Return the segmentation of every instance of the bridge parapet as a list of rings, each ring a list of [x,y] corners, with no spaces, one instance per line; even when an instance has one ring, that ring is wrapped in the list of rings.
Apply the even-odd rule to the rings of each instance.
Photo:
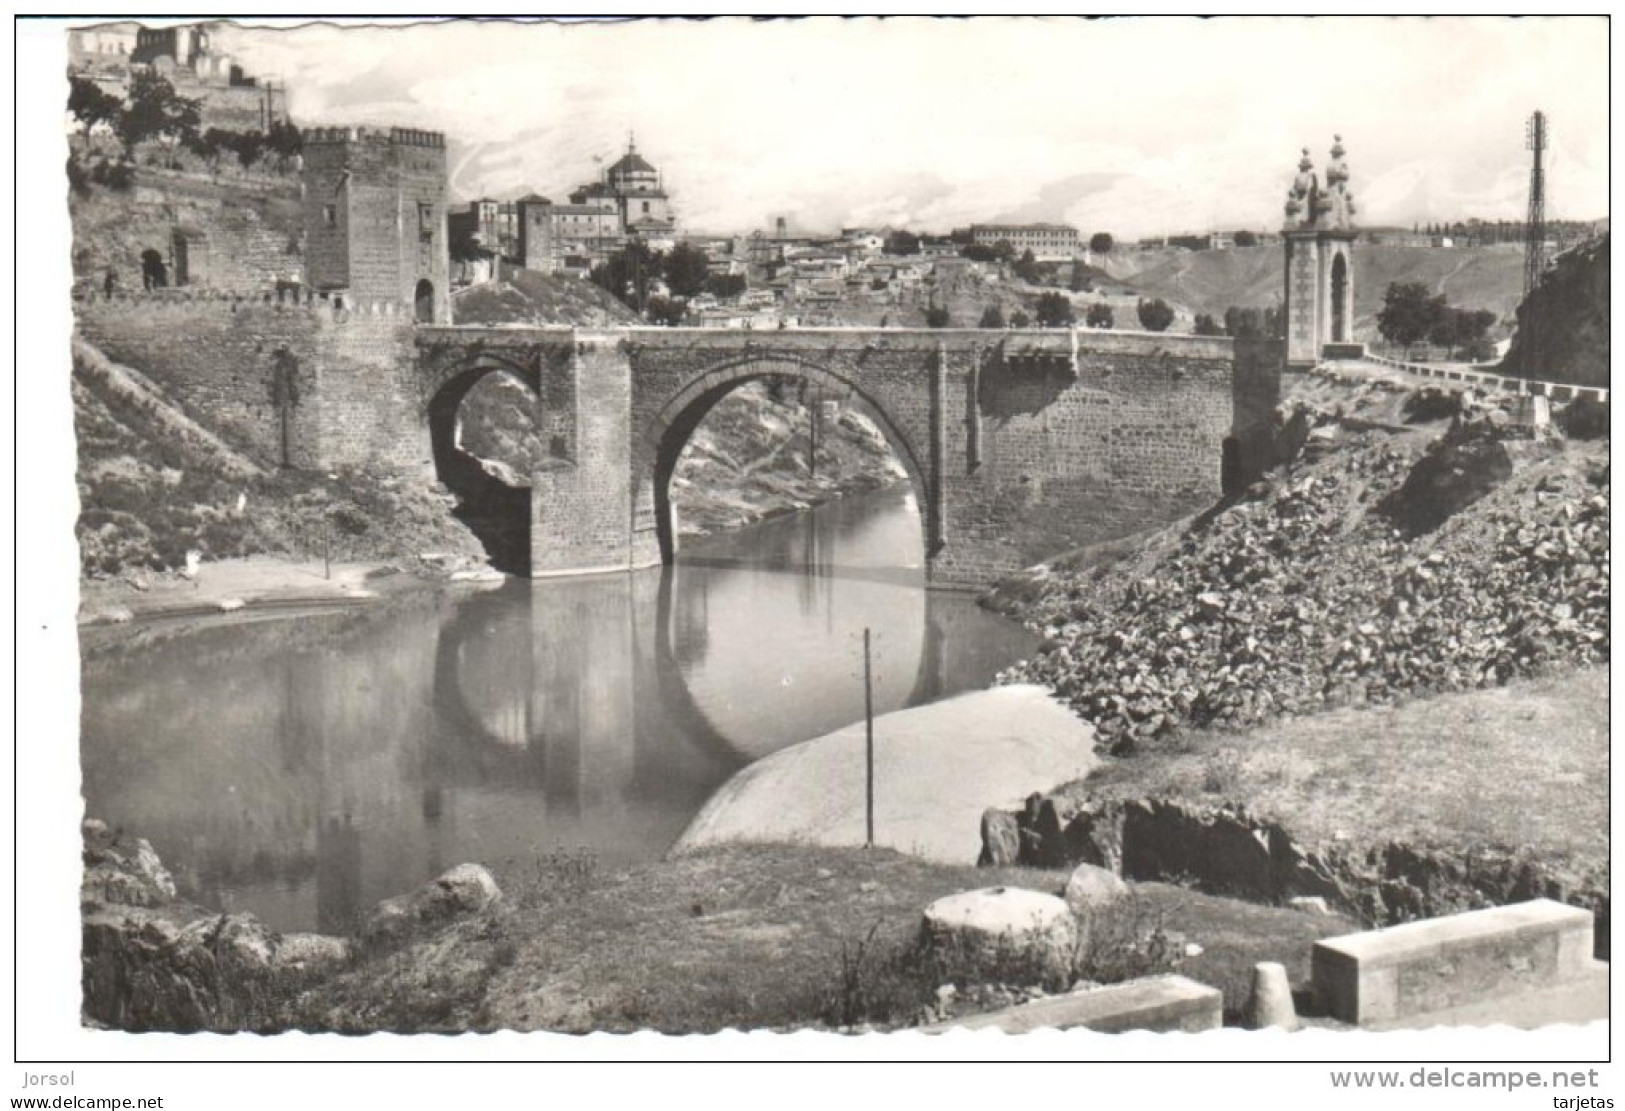
[[[1398,370],[1412,375],[1510,391],[1519,394],[1531,394],[1556,399],[1588,399],[1607,405],[1611,399],[1608,388],[1501,375],[1479,370],[1471,365],[1440,365],[1410,362],[1367,352],[1361,361]]]

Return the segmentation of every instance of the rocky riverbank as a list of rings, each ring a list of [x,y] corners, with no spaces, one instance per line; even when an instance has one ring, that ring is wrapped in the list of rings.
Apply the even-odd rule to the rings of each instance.
[[[1122,753],[1192,728],[1242,728],[1348,705],[1392,702],[1427,694],[1499,686],[1515,678],[1608,661],[1610,470],[1606,442],[1521,438],[1493,415],[1446,397],[1442,431],[1437,412],[1417,427],[1355,428],[1321,412],[1302,456],[1195,522],[1071,566],[1051,566],[1004,596],[1003,609],[1042,632],[1048,642],[1037,656],[1007,673],[1006,680],[1049,686],[1098,728],[1103,742]]]
[[[276,1030],[284,1028],[294,1000],[317,983],[362,959],[406,946],[434,943],[446,932],[480,918],[498,904],[502,894],[488,872],[474,863],[457,866],[413,892],[378,903],[354,937],[273,931],[253,915],[215,913],[178,899],[174,880],[146,840],[113,832],[94,818],[83,824],[84,872],[81,889],[83,1018],[86,1024],[130,1031]]]

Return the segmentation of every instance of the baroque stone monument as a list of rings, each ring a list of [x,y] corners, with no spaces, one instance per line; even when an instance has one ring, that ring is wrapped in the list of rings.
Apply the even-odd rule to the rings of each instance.
[[[1314,366],[1322,357],[1326,344],[1352,344],[1353,312],[1353,254],[1355,202],[1348,188],[1349,173],[1340,136],[1335,136],[1322,188],[1306,147],[1303,151],[1296,177],[1286,197],[1283,233],[1285,256],[1285,316],[1288,366]]]

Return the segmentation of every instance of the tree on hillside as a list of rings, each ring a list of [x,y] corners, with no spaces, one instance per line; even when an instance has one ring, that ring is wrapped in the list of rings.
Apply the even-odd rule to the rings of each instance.
[[[1236,338],[1280,338],[1284,336],[1284,325],[1279,307],[1267,307],[1262,309],[1231,306],[1223,313],[1224,333]]]
[[[1024,251],[1020,257],[1012,266],[1013,273],[1023,281],[1029,284],[1042,284],[1043,278],[1043,272],[1033,252],[1029,249]]]
[[[1114,314],[1111,306],[1103,302],[1093,302],[1087,306],[1085,313],[1085,322],[1090,328],[1109,329],[1114,326]]]
[[[1091,252],[1098,254],[1108,254],[1114,249],[1114,238],[1107,232],[1097,232],[1089,239],[1089,248]]]
[[[1194,326],[1195,334],[1201,336],[1218,336],[1224,334],[1224,330],[1211,314],[1203,313],[1196,316]]]
[[[961,256],[976,262],[993,262],[998,260],[998,256],[995,250],[990,245],[979,243],[968,243],[960,251]]]
[[[150,139],[158,140],[170,148],[182,142],[196,137],[200,123],[199,101],[179,95],[168,80],[149,70],[140,70],[131,80],[128,106],[120,115],[115,127],[128,153],[132,153],[137,144]]]
[[[638,240],[632,240],[591,271],[590,280],[641,314],[648,301],[650,284],[658,275],[657,261],[646,244]]]
[[[987,329],[1003,329],[1006,325],[1005,318],[999,305],[993,304],[986,307],[977,327]]]
[[[1017,329],[1021,329],[1029,327],[1032,322],[1028,314],[1020,310],[1014,310],[1010,317],[1010,326]]]
[[[1081,260],[1074,260],[1072,264],[1069,282],[1069,289],[1073,292],[1088,292],[1092,287],[1088,270]]]
[[[1161,298],[1153,300],[1140,299],[1137,308],[1137,314],[1142,327],[1149,331],[1156,332],[1165,331],[1172,323],[1175,317],[1174,310]]]
[[[920,249],[920,241],[918,236],[906,230],[899,229],[888,235],[884,243],[883,250],[886,255],[905,256],[918,254]]]
[[[1425,283],[1393,282],[1385,290],[1383,306],[1377,317],[1378,330],[1383,337],[1393,343],[1406,346],[1422,341],[1437,327],[1445,309],[1445,297],[1433,295]]]
[[[448,239],[448,253],[451,260],[462,263],[468,263],[492,258],[495,252],[485,243],[472,225],[465,223],[453,223],[450,228]]]
[[[266,136],[268,148],[281,159],[286,159],[302,153],[302,136],[298,127],[288,120],[284,119],[273,122]]]
[[[1034,314],[1039,327],[1066,327],[1074,323],[1075,319],[1074,309],[1070,300],[1065,294],[1058,292],[1046,292],[1039,296],[1034,305]]]
[[[1447,348],[1447,357],[1453,355],[1456,348],[1462,346],[1481,355],[1483,347],[1481,343],[1487,331],[1495,322],[1495,314],[1487,310],[1466,310],[1445,305],[1441,296],[1441,309],[1427,336],[1429,343]]]
[[[696,296],[704,289],[709,273],[709,261],[703,249],[693,244],[684,242],[677,245],[663,260],[664,277],[671,294],[676,297],[686,299]]]
[[[1234,244],[1238,247],[1252,247],[1258,245],[1258,237],[1254,232],[1246,230],[1236,231],[1233,237]]]
[[[106,92],[93,81],[80,77],[71,77],[70,82],[70,95],[68,101],[68,111],[78,123],[84,134],[86,150],[90,147],[91,131],[100,124],[114,125],[122,113],[123,105],[119,98]]]
[[[681,301],[659,296],[649,297],[646,308],[646,315],[652,323],[668,326],[678,326],[685,320],[687,312],[686,307]]]
[[[951,320],[949,310],[945,307],[938,306],[933,304],[926,309],[926,323],[929,328],[940,329],[951,327]]]
[[[749,287],[746,277],[741,274],[716,274],[708,277],[705,284],[705,291],[721,299],[731,299],[739,296]]]

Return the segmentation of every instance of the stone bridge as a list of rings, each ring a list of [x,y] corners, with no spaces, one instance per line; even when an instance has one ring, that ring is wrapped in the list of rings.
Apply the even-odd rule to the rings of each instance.
[[[927,580],[935,586],[975,586],[1073,546],[1113,538],[1197,511],[1267,463],[1268,422],[1278,396],[1280,346],[1219,337],[1092,331],[802,329],[765,332],[708,329],[417,326],[416,389],[437,469],[448,485],[491,480],[456,447],[456,412],[464,396],[486,374],[501,373],[523,384],[535,400],[535,426],[548,454],[530,478],[528,566],[535,576],[628,570],[670,560],[678,544],[668,486],[683,446],[716,400],[747,380],[775,376],[810,383],[822,397],[859,410],[882,431],[911,480],[919,507]]]

